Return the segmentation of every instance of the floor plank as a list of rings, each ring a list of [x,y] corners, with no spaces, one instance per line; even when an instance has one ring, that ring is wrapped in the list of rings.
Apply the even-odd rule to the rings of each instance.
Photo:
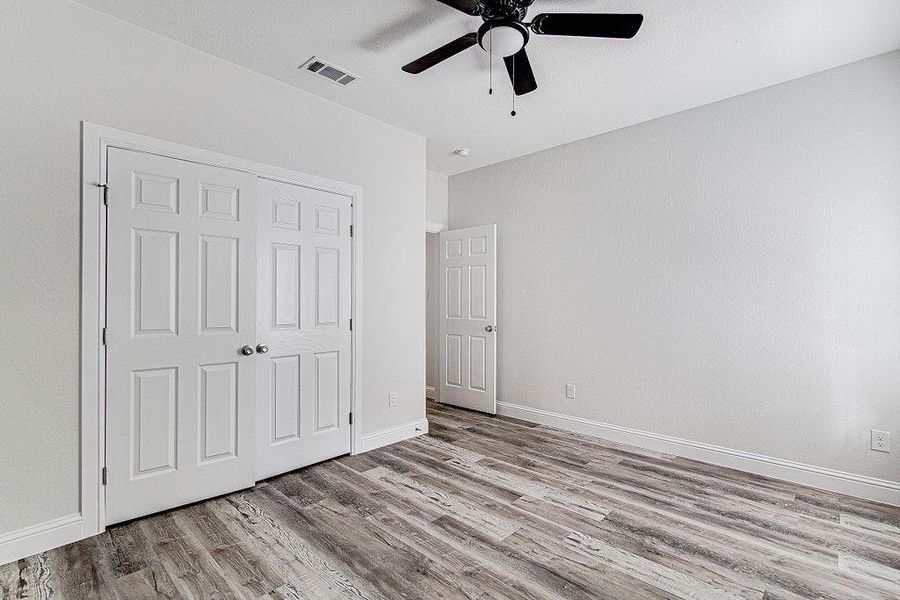
[[[398,598],[540,599],[607,598],[794,600],[803,599],[900,599],[900,509],[742,472],[500,417],[493,417],[428,402],[429,435],[353,457],[343,457],[262,482],[253,489],[111,527],[105,534],[0,567],[0,598],[238,598],[379,600]]]

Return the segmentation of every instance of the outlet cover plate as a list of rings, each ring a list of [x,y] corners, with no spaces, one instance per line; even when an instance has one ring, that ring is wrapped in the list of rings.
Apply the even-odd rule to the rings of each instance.
[[[890,432],[876,430],[872,429],[871,432],[871,449],[875,451],[890,453]]]
[[[398,402],[398,393],[396,392],[391,392],[389,395],[389,407],[392,408],[396,407]]]
[[[568,399],[575,399],[575,385],[571,384],[566,384],[565,387],[565,397]]]

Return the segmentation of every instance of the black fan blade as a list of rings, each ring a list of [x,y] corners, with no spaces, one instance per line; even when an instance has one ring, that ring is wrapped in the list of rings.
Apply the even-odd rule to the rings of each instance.
[[[477,44],[477,33],[470,33],[459,38],[437,49],[402,67],[403,71],[413,74],[418,74],[455,55]]]
[[[474,16],[480,15],[482,12],[482,6],[478,0],[437,0],[444,4],[467,14]]]
[[[575,36],[630,39],[635,36],[641,26],[644,16],[640,14],[601,14],[569,13],[547,14],[538,14],[532,21],[531,28],[534,33],[546,35]]]
[[[523,48],[515,54],[504,58],[504,60],[512,82],[514,91],[516,95],[524,95],[537,89],[537,84],[525,48]]]

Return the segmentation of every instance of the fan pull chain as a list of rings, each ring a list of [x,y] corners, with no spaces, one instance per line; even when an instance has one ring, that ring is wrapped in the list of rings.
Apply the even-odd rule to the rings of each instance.
[[[516,98],[515,89],[515,83],[516,79],[515,74],[516,64],[515,55],[513,55],[512,62],[512,78],[513,84],[512,107],[511,116],[516,117],[517,113],[515,109],[515,102]]]
[[[492,86],[492,72],[493,60],[492,45],[492,41],[493,27],[489,31],[489,76],[490,80],[489,89],[489,95],[492,95],[493,91]]]

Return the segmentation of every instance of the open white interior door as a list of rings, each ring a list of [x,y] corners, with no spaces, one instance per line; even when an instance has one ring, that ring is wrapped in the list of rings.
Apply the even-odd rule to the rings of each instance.
[[[493,414],[496,411],[496,224],[444,232],[440,234],[440,402]]]

